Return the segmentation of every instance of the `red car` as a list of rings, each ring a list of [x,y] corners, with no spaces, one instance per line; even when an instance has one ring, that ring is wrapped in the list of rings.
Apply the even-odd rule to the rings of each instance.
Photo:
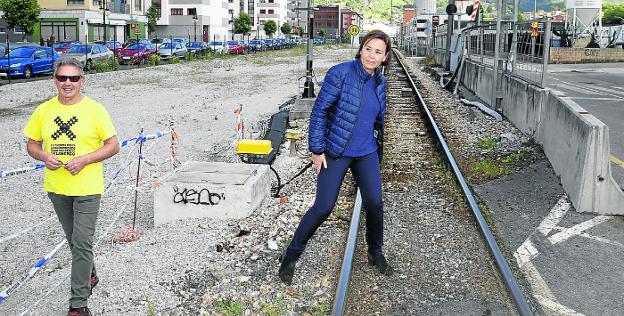
[[[232,54],[243,54],[245,50],[245,48],[243,44],[237,41],[227,41],[228,49],[229,53]]]
[[[151,55],[157,54],[157,51],[154,45],[150,43],[151,44],[131,44],[122,49],[118,53],[118,60],[120,64],[143,64],[149,57]]]
[[[109,41],[105,43],[105,46],[110,50],[116,55],[118,55],[120,50],[124,47],[122,45],[120,42],[116,41]]]
[[[58,42],[53,45],[54,50],[59,54],[62,54],[68,51],[74,44],[79,43],[78,41],[60,41],[62,42]]]

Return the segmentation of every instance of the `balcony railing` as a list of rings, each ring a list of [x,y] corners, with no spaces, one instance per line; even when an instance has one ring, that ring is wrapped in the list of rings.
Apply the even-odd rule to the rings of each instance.
[[[106,7],[110,13],[130,14],[130,5],[131,4],[112,1],[106,1]],[[103,0],[92,0],[93,5],[101,8]],[[70,1],[72,0],[67,0]]]

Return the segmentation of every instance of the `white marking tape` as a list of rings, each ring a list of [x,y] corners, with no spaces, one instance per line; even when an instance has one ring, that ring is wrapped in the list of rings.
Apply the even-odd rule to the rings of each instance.
[[[10,235],[2,238],[0,240],[0,244],[7,241],[21,236],[48,222],[55,218],[56,218],[56,216],[52,216],[47,219],[35,225],[28,227]]]
[[[2,302],[13,292],[19,288],[38,271],[47,263],[50,259],[66,242],[65,238],[63,241],[56,245],[56,247],[36,263],[33,266],[24,276],[14,283],[0,292],[0,302]]]

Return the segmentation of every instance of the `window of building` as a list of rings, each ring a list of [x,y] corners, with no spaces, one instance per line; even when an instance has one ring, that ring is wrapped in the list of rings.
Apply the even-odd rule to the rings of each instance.
[[[83,5],[85,4],[84,0],[67,0],[67,5]]]
[[[0,34],[5,34],[6,32],[6,28],[2,27],[0,27]]]
[[[234,3],[234,0],[228,0],[228,3]]]
[[[233,9],[229,9],[228,12],[228,14],[234,14],[234,10]]]
[[[274,9],[268,9],[268,14],[274,14]]]
[[[252,17],[251,21],[251,25],[254,26],[255,24],[255,20],[253,19],[254,15],[255,6],[254,5],[255,0],[248,0],[248,14]]]
[[[245,0],[240,0],[239,5],[240,12],[244,12],[244,8]]]
[[[194,16],[198,15],[197,14],[197,9],[195,8],[188,8],[187,11],[187,15]]]
[[[78,40],[77,29],[77,22],[53,22],[41,21],[41,35],[45,40],[49,39],[53,34],[56,40]]]
[[[171,15],[183,15],[183,9],[181,8],[171,8]]]
[[[137,11],[142,11],[142,1],[137,1],[135,0],[134,3],[134,10]]]
[[[266,14],[266,10],[264,9],[260,9],[260,14]]]
[[[274,0],[268,0],[268,3],[274,3]]]

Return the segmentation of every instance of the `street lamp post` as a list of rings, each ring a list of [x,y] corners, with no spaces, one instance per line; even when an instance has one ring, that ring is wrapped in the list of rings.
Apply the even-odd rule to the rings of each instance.
[[[256,23],[257,31],[257,35],[256,39],[259,39],[260,38],[259,34],[260,22],[260,18],[258,15],[257,20],[257,25]]]
[[[232,11],[231,15],[232,27],[232,33],[231,40],[234,40],[234,14]]]
[[[107,8],[106,1],[107,0],[101,0],[99,9],[102,10],[103,25],[104,31],[103,36],[103,40],[105,41],[107,40],[107,36],[106,17],[106,11],[108,11],[111,9]]]

